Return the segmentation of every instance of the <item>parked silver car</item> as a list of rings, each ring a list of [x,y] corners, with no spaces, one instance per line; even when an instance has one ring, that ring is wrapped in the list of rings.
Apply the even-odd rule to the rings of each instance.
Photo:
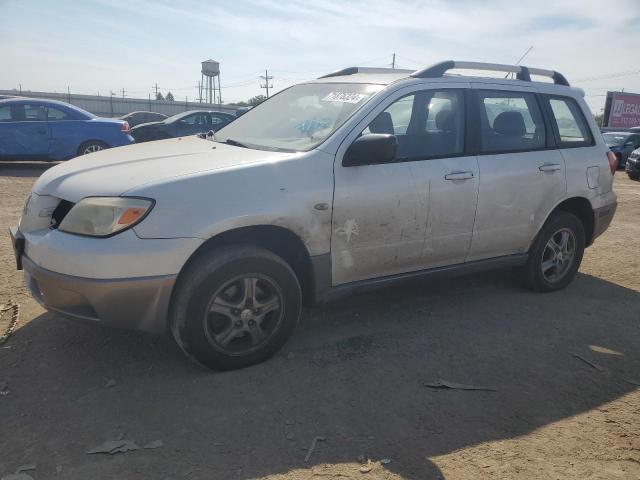
[[[262,361],[278,350],[292,333],[305,303],[323,302],[339,296],[408,279],[449,275],[500,267],[517,267],[525,284],[541,293],[561,289],[575,277],[585,248],[610,225],[617,205],[612,183],[617,161],[605,144],[579,89],[572,88],[559,72],[525,67],[448,61],[417,71],[350,68],[283,90],[208,138],[177,138],[95,153],[50,169],[36,181],[18,228],[11,229],[18,262],[34,297],[47,308],[69,317],[155,332],[170,330],[185,353],[206,366],[222,369],[238,368]],[[445,74],[450,69],[475,69],[515,73],[517,79],[471,77]],[[550,77],[553,83],[531,81],[530,75]]]

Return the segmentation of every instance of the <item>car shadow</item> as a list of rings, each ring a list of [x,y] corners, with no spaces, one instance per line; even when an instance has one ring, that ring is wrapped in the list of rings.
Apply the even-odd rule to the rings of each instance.
[[[0,471],[12,472],[19,464],[38,463],[38,473],[52,473],[62,464],[66,478],[217,478],[246,480],[281,475],[306,468],[314,472],[294,478],[360,476],[356,459],[361,455],[375,462],[367,478],[444,479],[432,458],[480,443],[513,438],[612,401],[634,390],[640,365],[638,316],[640,293],[582,273],[565,291],[539,295],[520,288],[504,270],[440,282],[420,282],[352,297],[307,313],[289,344],[269,362],[235,372],[209,372],[185,360],[169,336],[158,337],[75,323],[45,312],[18,330],[0,352],[0,381],[6,381],[10,393],[1,399],[0,418],[4,430]],[[161,439],[165,447],[116,455],[85,455],[85,451],[109,439],[127,438],[141,444]],[[440,379],[490,388],[496,391],[462,391],[426,387]],[[315,437],[324,437],[310,454],[308,449]]]

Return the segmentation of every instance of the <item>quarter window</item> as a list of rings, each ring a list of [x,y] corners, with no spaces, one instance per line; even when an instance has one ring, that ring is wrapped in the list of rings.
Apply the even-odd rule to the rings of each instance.
[[[52,107],[48,107],[47,110],[47,119],[50,121],[55,121],[70,120],[73,118],[65,112],[61,110]]]
[[[554,98],[553,97],[548,99],[559,136],[560,147],[567,147],[589,145],[593,144],[593,138],[585,119],[576,102],[572,99]]]
[[[460,90],[444,90],[442,91],[423,91],[403,97],[393,103],[376,117],[362,133],[364,135],[372,133],[392,134],[396,136],[398,143],[397,160],[415,160],[445,156],[454,156],[464,153],[464,98]]]
[[[534,94],[530,93],[487,91],[479,91],[481,123],[481,153],[499,153],[541,149],[546,147],[546,133],[542,115]]]

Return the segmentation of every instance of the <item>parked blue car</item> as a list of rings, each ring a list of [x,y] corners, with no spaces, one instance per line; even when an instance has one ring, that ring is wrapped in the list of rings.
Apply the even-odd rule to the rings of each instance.
[[[58,101],[27,98],[13,98],[0,101],[0,160],[64,160],[107,148],[127,145],[134,142],[127,122],[116,119],[100,118],[75,106]]]

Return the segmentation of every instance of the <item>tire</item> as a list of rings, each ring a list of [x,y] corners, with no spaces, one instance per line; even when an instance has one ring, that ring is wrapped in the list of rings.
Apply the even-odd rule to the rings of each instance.
[[[640,179],[640,175],[639,175],[628,173],[628,177],[633,180],[637,180]]]
[[[529,257],[526,264],[519,271],[520,276],[526,286],[534,291],[543,292],[550,292],[565,288],[574,278],[582,261],[585,245],[585,233],[583,224],[578,217],[568,212],[560,211],[552,214],[540,231],[529,252]],[[556,246],[561,246],[566,237],[567,250],[557,249]],[[553,236],[555,245],[550,242]],[[569,254],[570,249],[573,253]]]
[[[78,149],[78,156],[84,155],[109,148],[109,146],[103,142],[95,140],[92,140],[82,143]]]
[[[172,333],[178,345],[188,357],[206,367],[218,370],[229,370],[241,368],[262,362],[277,352],[292,334],[301,316],[302,296],[299,282],[292,268],[281,258],[269,251],[258,247],[248,245],[221,248],[202,253],[191,261],[180,275],[171,303],[169,318]]]

